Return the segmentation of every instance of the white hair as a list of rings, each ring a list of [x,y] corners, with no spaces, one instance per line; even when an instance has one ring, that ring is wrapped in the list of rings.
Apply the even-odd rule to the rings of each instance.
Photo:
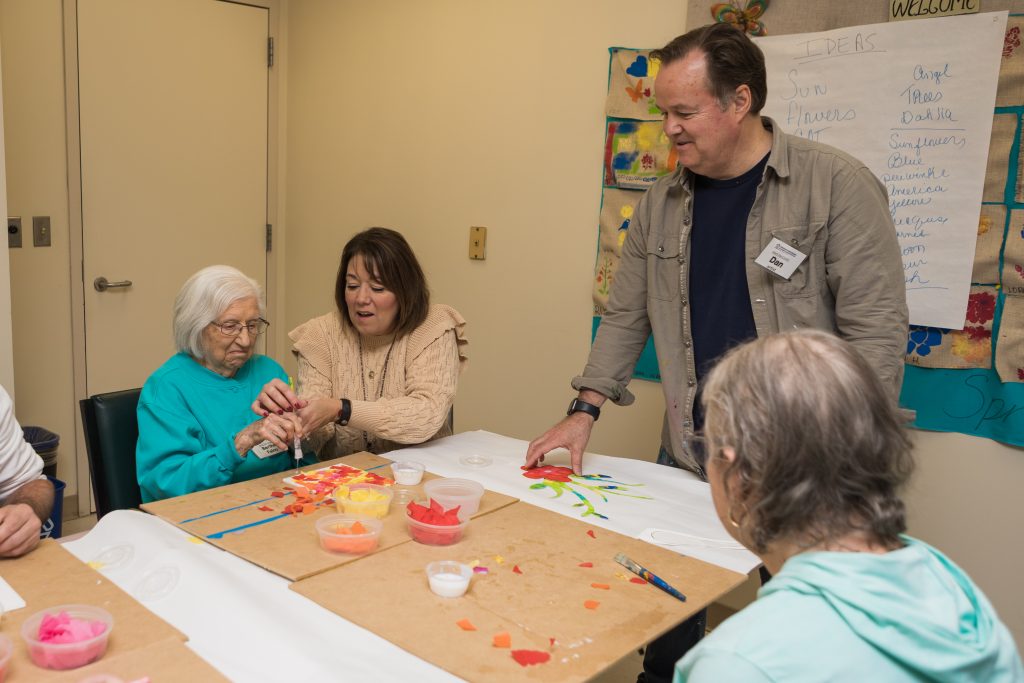
[[[235,301],[252,297],[257,299],[261,318],[265,313],[265,304],[262,289],[256,281],[235,268],[227,265],[213,265],[205,268],[192,275],[184,284],[176,297],[174,306],[173,329],[175,345],[178,351],[189,353],[197,359],[203,359],[206,354],[201,339],[204,328],[214,321]]]

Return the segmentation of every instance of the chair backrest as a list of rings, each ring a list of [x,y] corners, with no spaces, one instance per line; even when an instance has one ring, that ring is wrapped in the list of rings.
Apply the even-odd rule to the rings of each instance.
[[[98,519],[112,510],[137,508],[141,503],[141,494],[136,473],[136,448],[138,437],[137,407],[141,388],[95,395],[80,401],[85,440]]]

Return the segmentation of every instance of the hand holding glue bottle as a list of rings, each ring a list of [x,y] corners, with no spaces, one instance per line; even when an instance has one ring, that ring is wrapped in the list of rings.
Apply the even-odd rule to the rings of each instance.
[[[285,421],[291,423],[289,431],[293,433],[292,445],[294,449],[294,457],[297,470],[300,466],[303,458],[301,439],[304,434],[301,421],[297,412],[306,402],[298,398],[295,392],[294,380],[289,376],[287,388],[281,380],[276,379],[267,384],[252,406],[253,411],[263,415],[265,421],[271,418],[273,413],[279,416],[275,421],[280,422]],[[278,434],[275,440],[266,439],[252,447],[253,453],[261,459],[284,452],[289,444]],[[272,405],[275,403],[289,406],[288,410],[275,407],[267,408],[268,404]],[[275,395],[270,397],[272,391]]]

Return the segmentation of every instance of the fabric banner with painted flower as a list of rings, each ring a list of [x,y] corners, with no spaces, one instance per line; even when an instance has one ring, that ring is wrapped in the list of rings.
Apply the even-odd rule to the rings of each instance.
[[[644,193],[633,190],[624,190],[605,187],[603,193],[600,221],[600,230],[598,254],[593,289],[594,314],[599,316],[603,314],[607,306],[608,299],[621,254],[622,245],[633,217],[635,207]]]
[[[997,296],[997,288],[988,286],[972,286],[968,301],[967,318],[963,330],[945,330],[938,328],[912,326],[907,347],[906,363],[920,367],[941,368],[990,368],[992,364],[992,338]]]
[[[609,117],[647,121],[660,120],[661,116],[654,100],[654,82],[658,69],[658,62],[649,58],[649,50],[640,50],[621,48],[610,48],[609,88],[607,97],[605,114]]]
[[[610,121],[607,125],[607,133],[604,159],[605,163],[604,185],[623,188],[646,189],[658,179],[674,170],[678,162],[677,152],[665,134],[661,122]]]
[[[677,154],[662,129],[661,116],[654,102],[654,81],[658,68],[658,62],[649,58],[649,50],[610,48],[604,153],[603,182],[599,223],[597,255],[592,282],[593,306],[591,336],[595,337],[606,308],[621,254],[622,245],[628,232],[636,205],[646,189],[659,178],[673,171],[677,164]],[[661,381],[653,340],[649,338],[634,369],[634,377],[655,381]]]

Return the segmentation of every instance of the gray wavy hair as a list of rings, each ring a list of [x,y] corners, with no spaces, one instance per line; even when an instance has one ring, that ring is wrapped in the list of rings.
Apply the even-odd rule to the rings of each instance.
[[[913,471],[911,443],[902,426],[903,416],[872,369],[852,345],[828,333],[803,329],[763,338],[732,350],[712,371],[703,391],[709,457],[720,457],[723,447],[732,447],[737,458],[723,469],[723,479],[730,506],[730,517],[749,537],[756,552],[763,553],[773,541],[784,539],[809,547],[859,531],[866,533],[870,540],[892,547],[906,528],[905,509],[898,493]]]
[[[198,359],[205,358],[205,350],[202,344],[202,333],[204,328],[216,320],[219,315],[237,300],[253,297],[257,299],[261,317],[265,316],[265,303],[262,289],[256,281],[235,268],[227,265],[215,265],[204,268],[191,276],[184,284],[174,300],[173,331],[176,349],[180,352],[186,352]]]

